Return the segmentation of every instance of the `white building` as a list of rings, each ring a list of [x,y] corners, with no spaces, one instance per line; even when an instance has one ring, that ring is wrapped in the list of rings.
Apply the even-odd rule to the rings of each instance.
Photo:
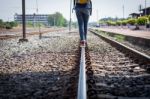
[[[46,14],[26,14],[25,19],[26,17],[26,22],[32,22],[33,24],[33,25],[37,23],[41,23],[47,26],[48,24],[48,16],[50,15]],[[20,14],[15,14],[14,16],[14,20],[19,23],[22,23],[22,15]]]

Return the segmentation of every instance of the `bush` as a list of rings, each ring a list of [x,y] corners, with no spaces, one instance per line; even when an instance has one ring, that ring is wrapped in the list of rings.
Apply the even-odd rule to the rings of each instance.
[[[130,19],[126,21],[128,22],[127,23],[131,25],[135,25],[136,23],[136,19]]]
[[[119,26],[123,23],[121,21],[117,21],[116,24],[117,25]]]
[[[137,24],[139,25],[143,25],[147,24],[148,20],[148,18],[144,16],[145,17],[139,17],[137,20]]]
[[[121,35],[118,35],[118,34],[114,36],[115,40],[116,40],[120,42],[124,41],[125,40],[125,36]]]
[[[9,23],[12,27],[16,27],[18,25],[17,22],[11,21],[13,22],[9,22]]]
[[[150,15],[146,17],[148,17],[147,25],[148,23],[150,27]]]
[[[6,22],[4,26],[6,29],[12,29],[14,27],[12,26],[11,26],[10,22]]]
[[[4,21],[0,19],[0,28],[12,29],[12,28],[17,26],[18,25],[17,22],[11,21],[13,22],[2,22]]]
[[[150,16],[149,14],[148,19],[150,22]]]
[[[106,22],[108,26],[115,26],[116,24],[116,22],[108,21]]]
[[[127,20],[123,20],[122,23],[122,25],[126,26],[127,24]]]
[[[0,18],[0,28],[3,28],[3,22]]]

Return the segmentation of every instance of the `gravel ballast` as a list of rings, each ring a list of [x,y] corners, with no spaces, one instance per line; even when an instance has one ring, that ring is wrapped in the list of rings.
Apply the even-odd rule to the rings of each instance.
[[[40,40],[38,36],[36,36],[28,37],[29,42],[23,43],[18,43],[18,39],[2,40],[0,40],[0,91],[0,95],[1,99],[46,99],[48,98],[53,99],[62,99],[63,93],[65,93],[65,89],[67,88],[67,84],[69,84],[69,80],[73,75],[73,71],[74,69],[77,65],[77,60],[78,42],[79,40],[78,33],[74,32],[75,33],[68,33],[67,31],[64,31],[60,32],[55,32],[42,35],[44,36]]]

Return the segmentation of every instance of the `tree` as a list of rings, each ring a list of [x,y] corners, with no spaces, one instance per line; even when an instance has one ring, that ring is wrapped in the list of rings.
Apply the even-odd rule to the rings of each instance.
[[[8,22],[3,22],[2,18],[1,20],[0,18],[0,28],[12,29],[12,28],[17,26],[18,24],[18,23],[14,21]]]
[[[50,26],[54,26],[55,24],[55,18],[54,14],[50,14],[52,15],[49,15],[48,20],[48,22]]]
[[[5,28],[8,29],[12,29],[14,27],[9,23],[11,22],[5,22],[4,25]]]
[[[49,15],[48,19],[49,25],[54,26],[67,26],[67,21],[63,16],[61,13],[57,12],[54,14]]]
[[[122,23],[122,21],[117,21],[116,23],[119,27]]]
[[[147,23],[148,19],[147,17],[143,16],[144,17],[139,17],[137,20],[137,24],[140,25],[145,25]]]
[[[122,25],[125,26],[127,25],[127,20],[122,20]]]
[[[150,22],[150,16],[149,14],[148,19]]]
[[[129,19],[128,18],[127,23],[131,25],[135,25],[137,20],[135,19]]]
[[[10,22],[10,24],[13,28],[14,27],[18,26],[18,23],[14,21]]]
[[[0,28],[3,28],[3,24],[4,25],[2,20],[0,18]]]
[[[117,23],[112,21],[108,21],[106,22],[108,26],[115,26],[116,24]]]

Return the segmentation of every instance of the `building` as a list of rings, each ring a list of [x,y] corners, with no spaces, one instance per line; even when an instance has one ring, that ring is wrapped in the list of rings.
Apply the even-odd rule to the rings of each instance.
[[[131,13],[129,16],[133,18],[137,18],[141,15],[138,13]]]
[[[150,15],[150,7],[148,7],[144,9],[141,9],[142,13],[141,14],[142,16],[146,15]]]
[[[48,26],[48,19],[49,15],[47,14],[26,14],[25,19],[26,17],[26,22],[30,22],[33,23],[34,26],[36,23],[41,23],[47,26]],[[22,15],[20,14],[15,14],[14,16],[14,20],[19,23],[22,23]]]
[[[141,13],[131,13],[129,16],[133,18],[138,18],[140,16],[150,15],[150,7],[146,7],[148,8],[141,9],[140,12]]]

